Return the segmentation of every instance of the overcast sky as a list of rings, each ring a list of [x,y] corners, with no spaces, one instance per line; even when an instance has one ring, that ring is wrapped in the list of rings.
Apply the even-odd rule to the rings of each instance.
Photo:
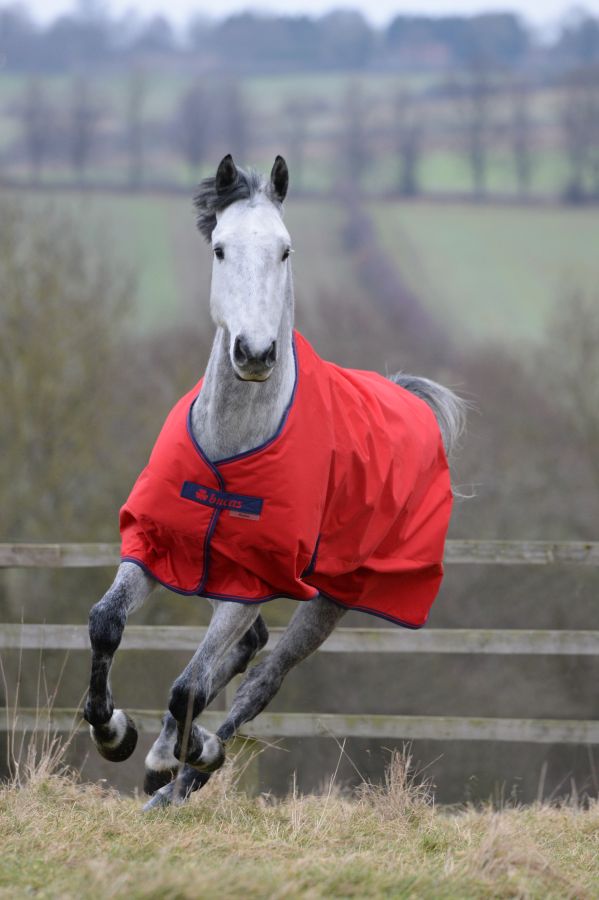
[[[536,24],[550,26],[575,4],[564,0],[522,0],[518,2],[507,0],[410,0],[338,0],[262,0],[254,3],[241,0],[220,0],[209,3],[191,0],[107,0],[106,5],[113,14],[120,14],[132,8],[146,15],[165,12],[172,19],[182,23],[195,13],[224,15],[231,12],[249,8],[253,9],[294,13],[318,14],[334,8],[349,8],[360,9],[375,24],[384,24],[396,13],[428,13],[433,14],[466,13],[507,9],[517,12]],[[26,0],[26,4],[38,19],[46,21],[61,12],[72,9],[76,4],[73,0]],[[585,0],[580,4],[587,10],[599,14],[599,0]]]

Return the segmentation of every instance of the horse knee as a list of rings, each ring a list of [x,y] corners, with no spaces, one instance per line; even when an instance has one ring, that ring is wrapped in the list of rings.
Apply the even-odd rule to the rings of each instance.
[[[205,707],[206,703],[205,696],[202,690],[198,687],[193,688],[187,679],[177,679],[172,687],[169,702],[169,712],[179,724],[183,723],[190,717],[192,721],[200,714]]]
[[[91,608],[89,615],[89,634],[92,647],[94,651],[111,656],[115,653],[120,643],[125,624],[125,620],[121,611],[115,608],[103,598]]]
[[[248,665],[267,643],[269,635],[267,627],[260,615],[256,621],[241,638],[238,645],[237,652],[238,659],[235,668],[234,674],[239,674],[246,671]]]

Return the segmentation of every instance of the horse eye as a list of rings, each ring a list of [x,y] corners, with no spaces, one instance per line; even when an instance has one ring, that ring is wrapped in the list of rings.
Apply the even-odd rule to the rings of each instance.
[[[284,251],[282,257],[282,261],[283,261],[287,260],[290,254],[290,249],[288,246]]]
[[[222,247],[218,246],[217,245],[214,249],[214,253],[217,259],[222,260],[224,259],[224,251]]]

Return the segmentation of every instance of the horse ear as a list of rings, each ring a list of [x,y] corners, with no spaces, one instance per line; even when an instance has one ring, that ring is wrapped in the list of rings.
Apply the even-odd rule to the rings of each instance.
[[[287,193],[289,181],[289,177],[288,168],[285,159],[281,156],[277,154],[271,173],[271,184],[273,193],[275,197],[279,202],[283,202]]]
[[[231,154],[227,154],[221,161],[217,169],[215,182],[216,192],[220,193],[230,188],[236,181],[238,173]]]

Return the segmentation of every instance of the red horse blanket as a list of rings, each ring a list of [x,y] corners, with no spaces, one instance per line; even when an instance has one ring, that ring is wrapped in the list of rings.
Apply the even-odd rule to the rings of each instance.
[[[261,447],[212,464],[192,435],[189,416],[202,381],[176,404],[167,418],[146,466],[121,510],[122,559],[138,563],[164,585],[178,592],[240,602],[262,602],[279,596],[308,601],[320,592],[343,606],[376,614],[402,625],[418,627],[424,624],[441,583],[443,550],[452,501],[448,467],[437,422],[428,404],[376,373],[345,369],[321,359],[299,333],[294,334],[296,381],[292,399],[276,435]]]

